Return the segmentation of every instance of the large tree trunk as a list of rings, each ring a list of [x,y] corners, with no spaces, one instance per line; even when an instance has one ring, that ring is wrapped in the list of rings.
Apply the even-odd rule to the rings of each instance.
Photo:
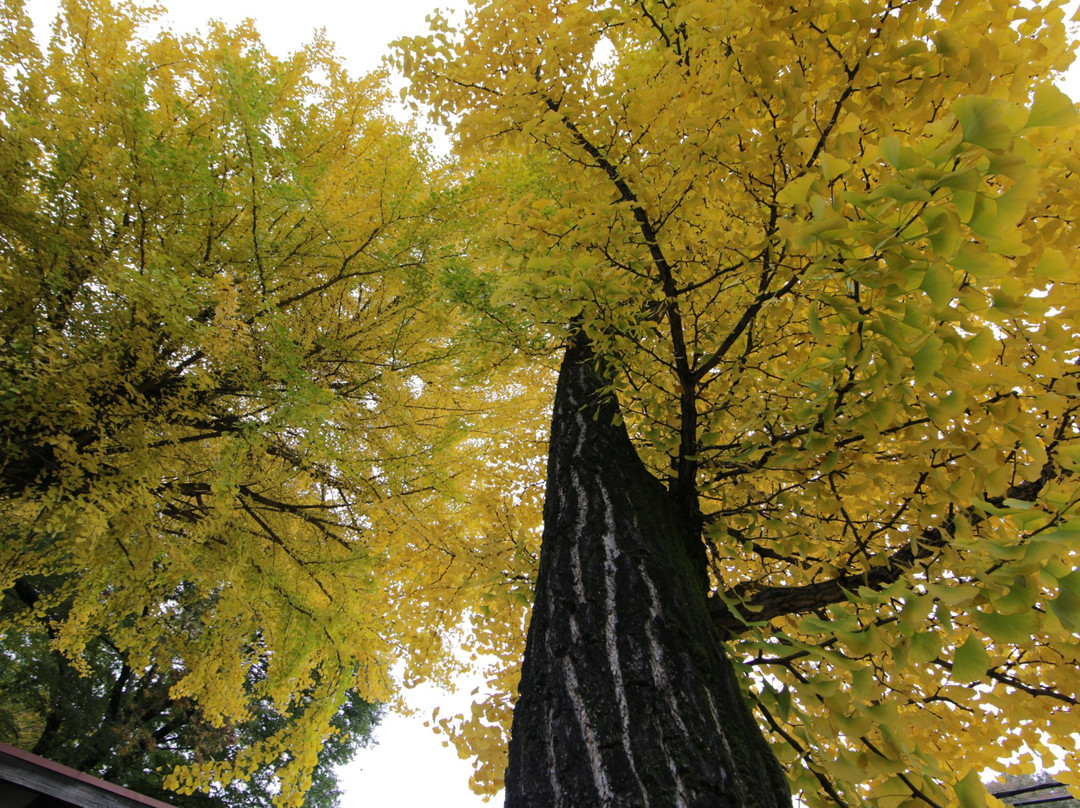
[[[736,676],[707,613],[704,554],[694,521],[643,465],[618,419],[618,404],[597,395],[602,383],[586,339],[580,335],[566,353],[556,393],[549,458],[540,571],[511,736],[505,806],[762,806],[791,807],[787,782],[743,699]]]

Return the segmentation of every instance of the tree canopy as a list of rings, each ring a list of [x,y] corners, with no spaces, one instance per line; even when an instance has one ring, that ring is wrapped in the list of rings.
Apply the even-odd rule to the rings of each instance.
[[[460,25],[438,16],[429,35],[402,42],[398,58],[417,98],[452,128],[464,159],[499,200],[480,273],[495,290],[492,306],[555,343],[577,319],[615,374],[611,385],[642,458],[699,522],[710,560],[712,621],[725,633],[758,717],[795,789],[811,804],[982,805],[979,771],[1019,752],[1026,765],[1053,758],[1049,743],[1075,756],[1080,624],[1077,500],[1077,216],[1080,212],[1075,105],[1052,82],[1073,61],[1060,2],[726,2],[494,0],[476,3]],[[462,725],[466,750],[484,723],[510,708],[499,695]],[[484,770],[489,784],[499,783],[500,762]]]
[[[237,751],[277,734],[306,710],[308,694],[302,694],[283,712],[266,697],[256,695],[263,670],[253,665],[246,681],[248,718],[212,724],[191,697],[171,698],[170,691],[184,672],[167,664],[154,664],[143,670],[132,669],[106,635],[92,638],[80,652],[78,668],[66,655],[50,647],[46,630],[8,630],[0,644],[0,738],[46,758],[156,798],[178,808],[271,808],[280,786],[276,772],[285,762],[284,753],[260,766],[249,777],[184,796],[163,788],[166,775],[194,760],[230,759]],[[333,808],[341,795],[336,767],[350,760],[356,748],[367,744],[380,711],[351,690],[331,721],[332,731],[320,748],[310,787],[303,796],[303,808]],[[17,610],[25,605],[19,595],[35,596],[24,580],[3,605]],[[176,610],[173,619],[194,622],[198,612]]]
[[[450,300],[441,294],[440,277],[454,278],[468,213],[416,132],[385,114],[383,76],[349,77],[322,39],[284,59],[268,54],[251,27],[212,24],[198,37],[152,32],[156,12],[106,0],[66,0],[46,50],[37,47],[22,2],[5,0],[0,37],[0,589],[31,593],[3,613],[0,631],[36,638],[88,675],[99,664],[101,641],[131,674],[151,677],[208,725],[248,726],[268,709],[290,719],[238,738],[228,758],[189,753],[165,782],[181,792],[271,771],[284,804],[299,804],[331,725],[350,692],[372,702],[392,697],[389,666],[401,660],[406,679],[445,675],[452,664],[445,650],[460,622],[468,582],[497,575],[514,546],[496,536],[486,545],[494,572],[478,561],[484,536],[469,507],[486,500],[472,458],[487,440],[480,422],[517,403],[463,386]],[[469,448],[459,441],[471,421]]]
[[[494,691],[466,717],[436,719],[464,754],[478,757],[477,788],[498,788],[535,566],[550,367],[572,324],[583,329],[605,368],[636,451],[694,524],[709,558],[709,620],[723,636],[757,718],[794,788],[808,804],[982,805],[978,771],[1018,752],[1025,764],[1076,751],[1080,615],[1076,223],[1080,210],[1076,108],[1051,82],[1073,59],[1061,3],[820,0],[812,3],[644,0],[479,1],[458,27],[441,17],[397,52],[414,97],[455,130],[460,165],[432,161],[415,132],[384,115],[381,77],[349,78],[323,40],[283,60],[269,55],[248,26],[189,37],[145,33],[153,13],[101,0],[67,0],[48,50],[35,45],[20,0],[4,0],[0,61],[0,590],[37,593],[5,615],[0,631],[46,634],[50,649],[88,673],[103,636],[131,671],[171,666],[170,699],[187,699],[209,724],[257,720],[261,704],[291,719],[227,759],[185,760],[166,785],[187,792],[275,766],[283,803],[299,804],[334,716],[350,691],[372,701],[391,696],[387,666],[402,659],[406,682],[450,671],[455,631],[469,621],[468,651],[495,653]]]

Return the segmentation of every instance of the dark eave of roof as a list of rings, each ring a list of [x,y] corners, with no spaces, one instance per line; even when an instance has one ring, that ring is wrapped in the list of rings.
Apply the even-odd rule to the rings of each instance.
[[[166,803],[99,779],[4,743],[0,743],[0,804],[6,808],[121,808],[173,808]]]

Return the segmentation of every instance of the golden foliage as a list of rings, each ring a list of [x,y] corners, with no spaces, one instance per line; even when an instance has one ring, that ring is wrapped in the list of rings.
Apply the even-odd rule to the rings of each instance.
[[[518,542],[517,526],[500,534],[474,514],[498,496],[488,472],[500,459],[501,430],[485,424],[529,405],[526,387],[496,396],[462,384],[452,302],[439,277],[452,274],[467,211],[416,133],[385,115],[382,77],[350,78],[321,39],[283,60],[267,54],[251,28],[214,25],[201,37],[142,34],[153,13],[106,0],[67,0],[47,51],[36,46],[20,1],[5,0],[0,41],[0,591],[31,580],[44,596],[9,619],[31,621],[67,615],[49,627],[55,646],[77,664],[87,641],[104,633],[117,642],[132,668],[169,664],[183,672],[173,696],[193,698],[211,723],[240,720],[253,697],[306,706],[301,722],[226,761],[201,761],[173,774],[168,785],[185,791],[247,775],[287,751],[280,802],[299,805],[317,749],[347,688],[358,688],[369,701],[390,696],[389,666],[404,659],[407,679],[448,674],[445,642],[468,605],[495,586]],[[168,619],[180,609],[193,619]]]
[[[822,0],[814,3],[490,0],[476,3],[459,28],[437,16],[429,36],[403,41],[398,57],[416,98],[453,129],[462,156],[492,189],[499,222],[486,241],[495,303],[548,334],[577,316],[621,373],[615,383],[645,461],[677,491],[695,492],[712,563],[717,625],[729,632],[758,713],[797,791],[809,802],[889,806],[974,804],[972,774],[1027,746],[1042,756],[1051,742],[1075,756],[1080,610],[1078,491],[1078,218],[1077,108],[1051,82],[1072,60],[1061,3]],[[494,789],[501,772],[489,726],[507,719],[509,699],[501,692],[464,725],[460,746],[482,757],[481,781]]]

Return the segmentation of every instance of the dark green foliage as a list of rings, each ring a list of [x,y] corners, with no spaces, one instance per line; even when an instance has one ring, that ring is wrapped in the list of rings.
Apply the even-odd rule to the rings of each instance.
[[[164,790],[161,783],[176,765],[209,759],[229,759],[235,750],[273,735],[302,714],[307,705],[302,700],[282,713],[270,700],[257,695],[263,672],[253,667],[249,676],[249,720],[215,727],[202,716],[190,698],[172,698],[169,692],[182,676],[182,668],[162,660],[140,672],[132,669],[107,635],[97,637],[78,660],[70,660],[50,646],[51,637],[39,630],[9,631],[0,640],[0,739],[45,757],[182,808],[217,806],[224,808],[269,808],[279,787],[274,771],[284,760],[274,761],[260,768],[251,779],[215,787],[210,795],[199,792],[187,796]],[[337,732],[326,739],[304,803],[304,808],[333,808],[340,797],[335,768],[348,761],[359,747],[368,745],[381,708],[364,701],[351,690],[332,722]],[[29,610],[41,598],[40,590],[23,581],[3,599],[3,611],[8,618]],[[191,612],[208,602],[178,593],[173,618],[179,626],[197,623]],[[48,590],[50,582],[37,582],[41,590]]]

